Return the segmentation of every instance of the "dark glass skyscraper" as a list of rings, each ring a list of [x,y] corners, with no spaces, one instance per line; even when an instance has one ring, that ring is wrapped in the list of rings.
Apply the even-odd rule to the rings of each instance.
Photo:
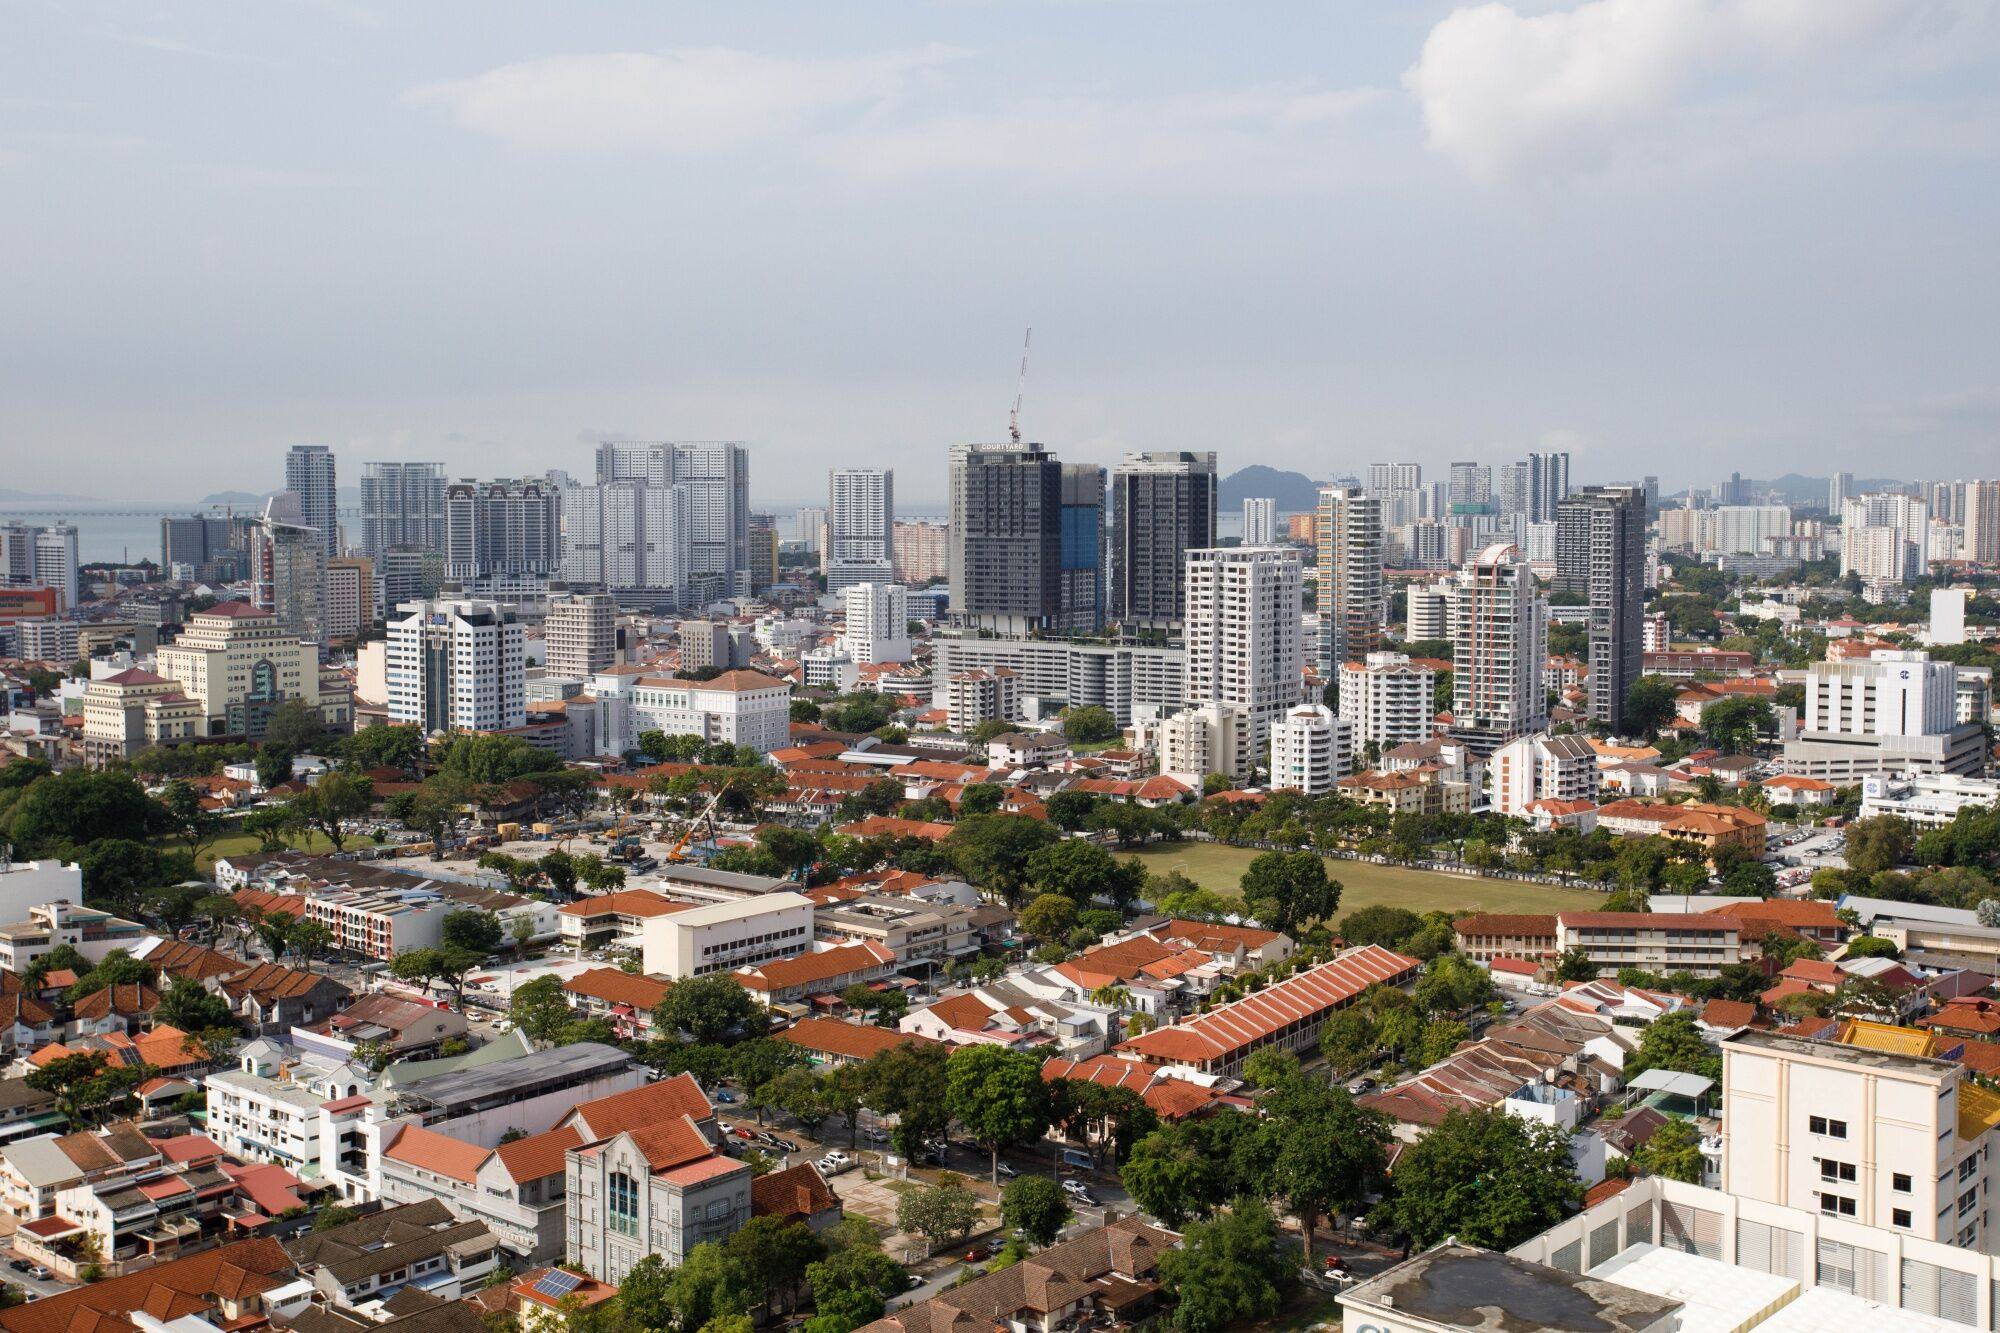
[[[1184,618],[1186,551],[1215,547],[1218,482],[1214,452],[1177,451],[1132,453],[1113,472],[1112,614],[1129,634],[1179,638]]]

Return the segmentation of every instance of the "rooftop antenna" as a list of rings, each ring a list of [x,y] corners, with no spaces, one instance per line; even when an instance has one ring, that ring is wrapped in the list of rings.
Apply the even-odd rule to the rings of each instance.
[[[1022,438],[1018,423],[1025,383],[1032,337],[1032,326],[1026,330],[1017,386],[1017,394],[1010,412],[1010,423],[1009,427],[1011,439],[1014,444],[1019,444]]]

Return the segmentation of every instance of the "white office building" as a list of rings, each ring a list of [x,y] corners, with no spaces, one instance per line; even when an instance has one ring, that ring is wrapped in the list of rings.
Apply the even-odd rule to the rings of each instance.
[[[646,974],[678,981],[791,957],[811,950],[814,938],[814,903],[804,895],[791,892],[771,892],[648,918],[643,925],[643,966]]]
[[[1783,746],[1785,772],[1845,784],[1875,773],[1979,773],[1984,765],[1984,738],[1978,722],[1959,722],[1958,668],[1947,662],[1932,662],[1922,651],[1878,650],[1867,661],[1813,662],[1808,671],[1805,706],[1799,735]]]
[[[898,584],[878,582],[854,582],[842,589],[844,613],[843,643],[847,654],[856,664],[908,662],[913,655],[908,632],[909,614],[907,589]]]
[[[1243,710],[1247,720],[1235,751],[1218,771],[1247,780],[1268,756],[1271,724],[1301,700],[1303,664],[1298,633],[1302,568],[1295,553],[1283,548],[1200,548],[1187,552],[1185,582],[1185,634],[1187,669],[1187,700],[1190,705],[1222,704]]]
[[[1368,654],[1363,661],[1342,663],[1339,674],[1339,715],[1353,726],[1355,746],[1383,751],[1407,743],[1420,743],[1432,739],[1436,709],[1434,700],[1435,672],[1430,667],[1415,665],[1405,653],[1380,652]]]
[[[612,665],[617,659],[617,608],[614,598],[604,593],[577,593],[551,600],[544,628],[548,674],[579,680]]]
[[[1314,797],[1334,791],[1339,779],[1353,772],[1353,726],[1322,704],[1302,704],[1290,710],[1272,725],[1268,787],[1277,790],[1290,790]]]
[[[462,600],[403,603],[387,623],[385,679],[390,723],[418,725],[425,732],[456,730],[501,730],[525,725],[525,661],[523,632],[512,613],[491,602]]]
[[[789,744],[791,684],[752,670],[736,668],[705,681],[689,681],[666,676],[617,673],[599,674],[591,683],[599,753],[622,754],[637,748],[639,735],[649,730],[744,746],[765,754]]]
[[[1456,638],[1457,587],[1453,579],[1445,579],[1436,583],[1411,585],[1406,592],[1406,640],[1411,642],[1426,641],[1447,641]]]

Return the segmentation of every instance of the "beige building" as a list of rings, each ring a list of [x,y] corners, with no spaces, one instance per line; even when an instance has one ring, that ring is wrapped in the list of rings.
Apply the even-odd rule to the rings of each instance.
[[[721,902],[645,919],[643,926],[643,966],[646,974],[671,980],[681,980],[792,957],[811,948],[814,935],[814,903],[799,893],[777,891],[733,901]]]
[[[616,599],[604,593],[582,593],[552,600],[544,626],[548,675],[582,679],[614,664],[617,658]]]
[[[365,557],[335,557],[327,562],[323,603],[323,631],[328,642],[342,642],[352,640],[375,622],[375,578],[372,561]]]
[[[178,682],[134,667],[115,674],[90,681],[83,694],[83,742],[85,762],[92,767],[127,758],[151,746],[175,744],[203,735],[201,705],[187,697]]]
[[[283,700],[297,698],[318,709],[324,724],[337,731],[347,730],[352,720],[352,693],[342,677],[321,670],[316,649],[285,628],[273,613],[236,600],[194,614],[176,642],[157,653],[158,669],[200,706],[204,722],[200,735],[260,737],[270,714]]]

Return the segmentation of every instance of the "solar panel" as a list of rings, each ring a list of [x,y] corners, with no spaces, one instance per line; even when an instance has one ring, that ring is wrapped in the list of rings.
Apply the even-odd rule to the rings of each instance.
[[[582,1280],[578,1275],[558,1269],[551,1271],[535,1282],[532,1289],[536,1292],[557,1300],[572,1293],[580,1287]]]

